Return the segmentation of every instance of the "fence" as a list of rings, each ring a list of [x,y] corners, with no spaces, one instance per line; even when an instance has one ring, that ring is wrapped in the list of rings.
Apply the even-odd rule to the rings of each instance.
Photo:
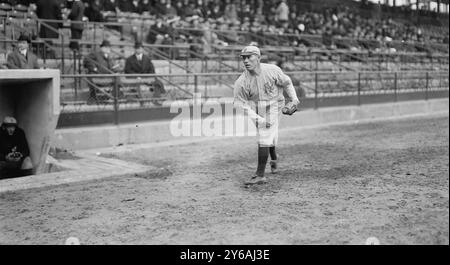
[[[241,73],[193,73],[191,74],[169,74],[165,75],[151,74],[143,75],[139,74],[85,75],[62,75],[61,102],[62,114],[85,113],[101,112],[118,117],[120,112],[130,110],[151,110],[170,107],[171,103],[180,100],[191,101],[194,94],[201,93],[203,100],[215,99],[223,103],[232,102],[233,94],[233,83]],[[315,108],[319,108],[324,100],[332,98],[351,98],[350,104],[364,104],[369,102],[368,98],[372,95],[384,95],[384,101],[394,101],[401,100],[403,96],[409,93],[414,93],[416,98],[426,99],[434,97],[442,91],[448,98],[449,82],[449,72],[401,71],[394,72],[286,72],[292,79],[298,95],[305,101],[306,99]],[[114,117],[114,123],[119,124],[119,119]]]

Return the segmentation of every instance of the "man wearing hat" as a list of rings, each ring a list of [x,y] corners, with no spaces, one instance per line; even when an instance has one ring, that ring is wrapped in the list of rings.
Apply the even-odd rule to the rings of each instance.
[[[29,49],[29,45],[30,41],[29,37],[24,35],[20,35],[17,41],[17,48],[12,51],[7,57],[7,67],[10,69],[38,69],[40,68],[37,60],[37,56],[32,53]]]
[[[103,40],[100,46],[100,51],[95,51],[91,53],[86,57],[84,61],[84,65],[87,70],[89,74],[109,74],[114,73],[117,69],[118,65],[114,65],[114,63],[111,57],[111,43],[107,40]]]
[[[83,2],[80,0],[72,0],[73,2],[70,13],[69,13],[68,17],[72,22],[70,27],[71,29],[71,37],[72,41],[70,42],[69,47],[74,50],[79,51],[79,44],[78,39],[79,41],[82,37],[84,26],[82,22],[84,14],[85,7]]]
[[[134,46],[135,50],[134,54],[127,58],[124,71],[127,74],[155,74],[155,69],[153,63],[148,55],[144,54],[144,50],[142,42],[137,41]],[[138,92],[141,97],[143,87],[149,87],[151,92],[153,93],[153,97],[158,98],[166,92],[162,83],[157,79],[153,81],[142,80],[141,84],[138,89]],[[153,101],[156,105],[160,105],[158,101]],[[140,80],[142,78],[137,78]]]
[[[31,161],[29,148],[24,131],[17,126],[17,122],[15,118],[6,116],[0,128],[0,179],[3,178],[31,175],[33,168],[32,161]]]
[[[238,78],[234,85],[234,106],[243,108],[245,113],[254,121],[257,128],[258,142],[258,164],[256,174],[248,180],[245,184],[249,185],[266,183],[267,179],[264,175],[269,153],[271,158],[270,164],[272,173],[276,173],[278,165],[277,155],[275,150],[278,140],[278,124],[281,113],[291,115],[297,110],[296,106],[300,103],[290,77],[283,73],[278,66],[271,64],[260,63],[261,56],[260,49],[255,46],[247,46],[241,52],[240,56],[243,62],[245,69],[244,73]],[[284,91],[289,99],[285,105]]]
[[[87,70],[87,74],[112,74],[118,70],[119,65],[114,63],[113,59],[111,57],[111,43],[107,40],[103,40],[100,46],[100,50],[91,52],[88,56],[85,57],[84,62],[84,66]],[[97,91],[95,87],[89,84],[90,94],[90,99],[97,100]],[[92,78],[90,78],[90,82],[94,82]]]
[[[135,43],[134,50],[134,54],[129,57],[126,59],[124,72],[127,74],[140,74],[138,73],[147,74],[151,74],[155,73],[154,65],[153,64],[149,56],[145,54],[144,55],[144,50],[142,42],[137,42]]]

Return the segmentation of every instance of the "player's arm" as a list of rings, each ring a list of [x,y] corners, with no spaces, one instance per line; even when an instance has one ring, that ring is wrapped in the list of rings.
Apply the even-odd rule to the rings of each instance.
[[[294,87],[291,78],[282,72],[282,70],[278,67],[276,67],[276,81],[279,86],[283,87],[283,88],[286,93],[288,97],[288,100],[286,104],[282,109],[282,113],[286,115],[291,115],[297,111],[298,110],[297,106],[300,102],[298,98]]]
[[[291,78],[282,71],[278,66],[274,66],[274,75],[275,81],[277,85],[283,87],[283,89],[286,93],[288,95],[289,101],[296,105],[299,104],[299,100],[292,82]]]
[[[296,93],[295,88],[293,85],[291,78],[285,74],[281,72],[280,75],[280,81],[281,79],[283,83],[283,87],[287,94],[291,103],[295,105],[299,104],[299,100]]]
[[[234,100],[233,105],[238,108],[242,108],[244,110],[244,114],[246,115],[256,123],[264,123],[265,119],[256,113],[251,107],[248,102],[246,94],[243,87],[241,86],[236,82],[235,84],[234,93]]]

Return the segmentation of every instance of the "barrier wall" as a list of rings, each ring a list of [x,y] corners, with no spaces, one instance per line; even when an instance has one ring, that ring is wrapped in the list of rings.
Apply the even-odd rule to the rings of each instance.
[[[55,130],[60,112],[60,70],[0,70],[0,116],[1,122],[5,116],[12,116],[16,118],[19,126],[25,131],[30,149],[30,156],[33,162],[35,174],[43,173],[45,169],[45,162]]]
[[[298,112],[289,117],[281,115],[280,128],[298,128],[304,126],[309,126],[334,123],[363,120],[380,119],[413,115],[423,115],[439,113],[448,113],[449,105],[449,98],[442,99],[418,100],[417,101],[395,102],[376,104],[370,104],[358,106],[346,106],[321,108],[316,110],[310,109]],[[197,139],[200,137],[176,137],[171,134],[170,127],[170,120],[165,121],[141,122],[108,126],[98,126],[75,128],[57,129],[54,144],[57,148],[76,150],[110,147],[121,145],[134,144],[154,143],[174,140],[193,139]],[[186,120],[192,127],[192,120]]]

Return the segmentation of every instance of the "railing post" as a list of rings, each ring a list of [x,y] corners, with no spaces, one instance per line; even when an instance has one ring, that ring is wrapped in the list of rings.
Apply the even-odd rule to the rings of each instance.
[[[93,43],[95,44],[96,43],[96,25],[98,24],[94,23],[93,34],[94,35],[93,38]],[[94,48],[95,46],[94,44]]]
[[[140,31],[138,35],[137,33],[137,36],[141,42],[145,42],[143,41],[144,35],[143,36],[144,26],[144,21],[142,20],[140,27]]]
[[[196,73],[194,76],[194,93],[198,93],[198,76]]]
[[[77,72],[76,55],[76,51],[74,48],[72,51],[72,55],[73,61],[72,59],[73,63],[73,74],[76,74]]]
[[[394,75],[394,102],[397,102],[397,98],[398,80],[397,72],[395,72]]]
[[[428,92],[429,86],[429,72],[426,72],[426,82],[425,95],[425,99],[428,100],[429,98]]]
[[[315,70],[318,71],[318,57],[316,53],[315,58]]]
[[[73,53],[73,64],[74,68],[73,71],[74,75],[78,74],[77,73],[77,62],[76,55],[76,51],[74,48]],[[77,96],[78,94],[78,82],[76,77],[74,76],[74,87],[75,97],[77,100],[78,96]]]
[[[116,75],[114,78],[114,115],[114,121],[115,125],[118,125],[119,123],[119,105],[118,101],[119,93],[119,77]]]
[[[314,108],[317,109],[318,109],[318,74],[316,71],[315,76],[315,88],[314,93],[315,91],[314,104]]]
[[[3,28],[4,34],[4,36],[7,36],[7,29],[6,18],[4,18],[2,22],[4,26]],[[7,44],[8,43],[4,42],[4,50],[7,50]]]
[[[361,90],[361,72],[358,72],[358,79],[357,94],[357,105],[360,106],[361,104],[361,96],[360,98]]]
[[[65,62],[64,47],[64,36],[62,33],[61,40],[61,52],[62,60],[61,64],[62,62],[61,68],[62,66],[62,73],[65,73]]]

